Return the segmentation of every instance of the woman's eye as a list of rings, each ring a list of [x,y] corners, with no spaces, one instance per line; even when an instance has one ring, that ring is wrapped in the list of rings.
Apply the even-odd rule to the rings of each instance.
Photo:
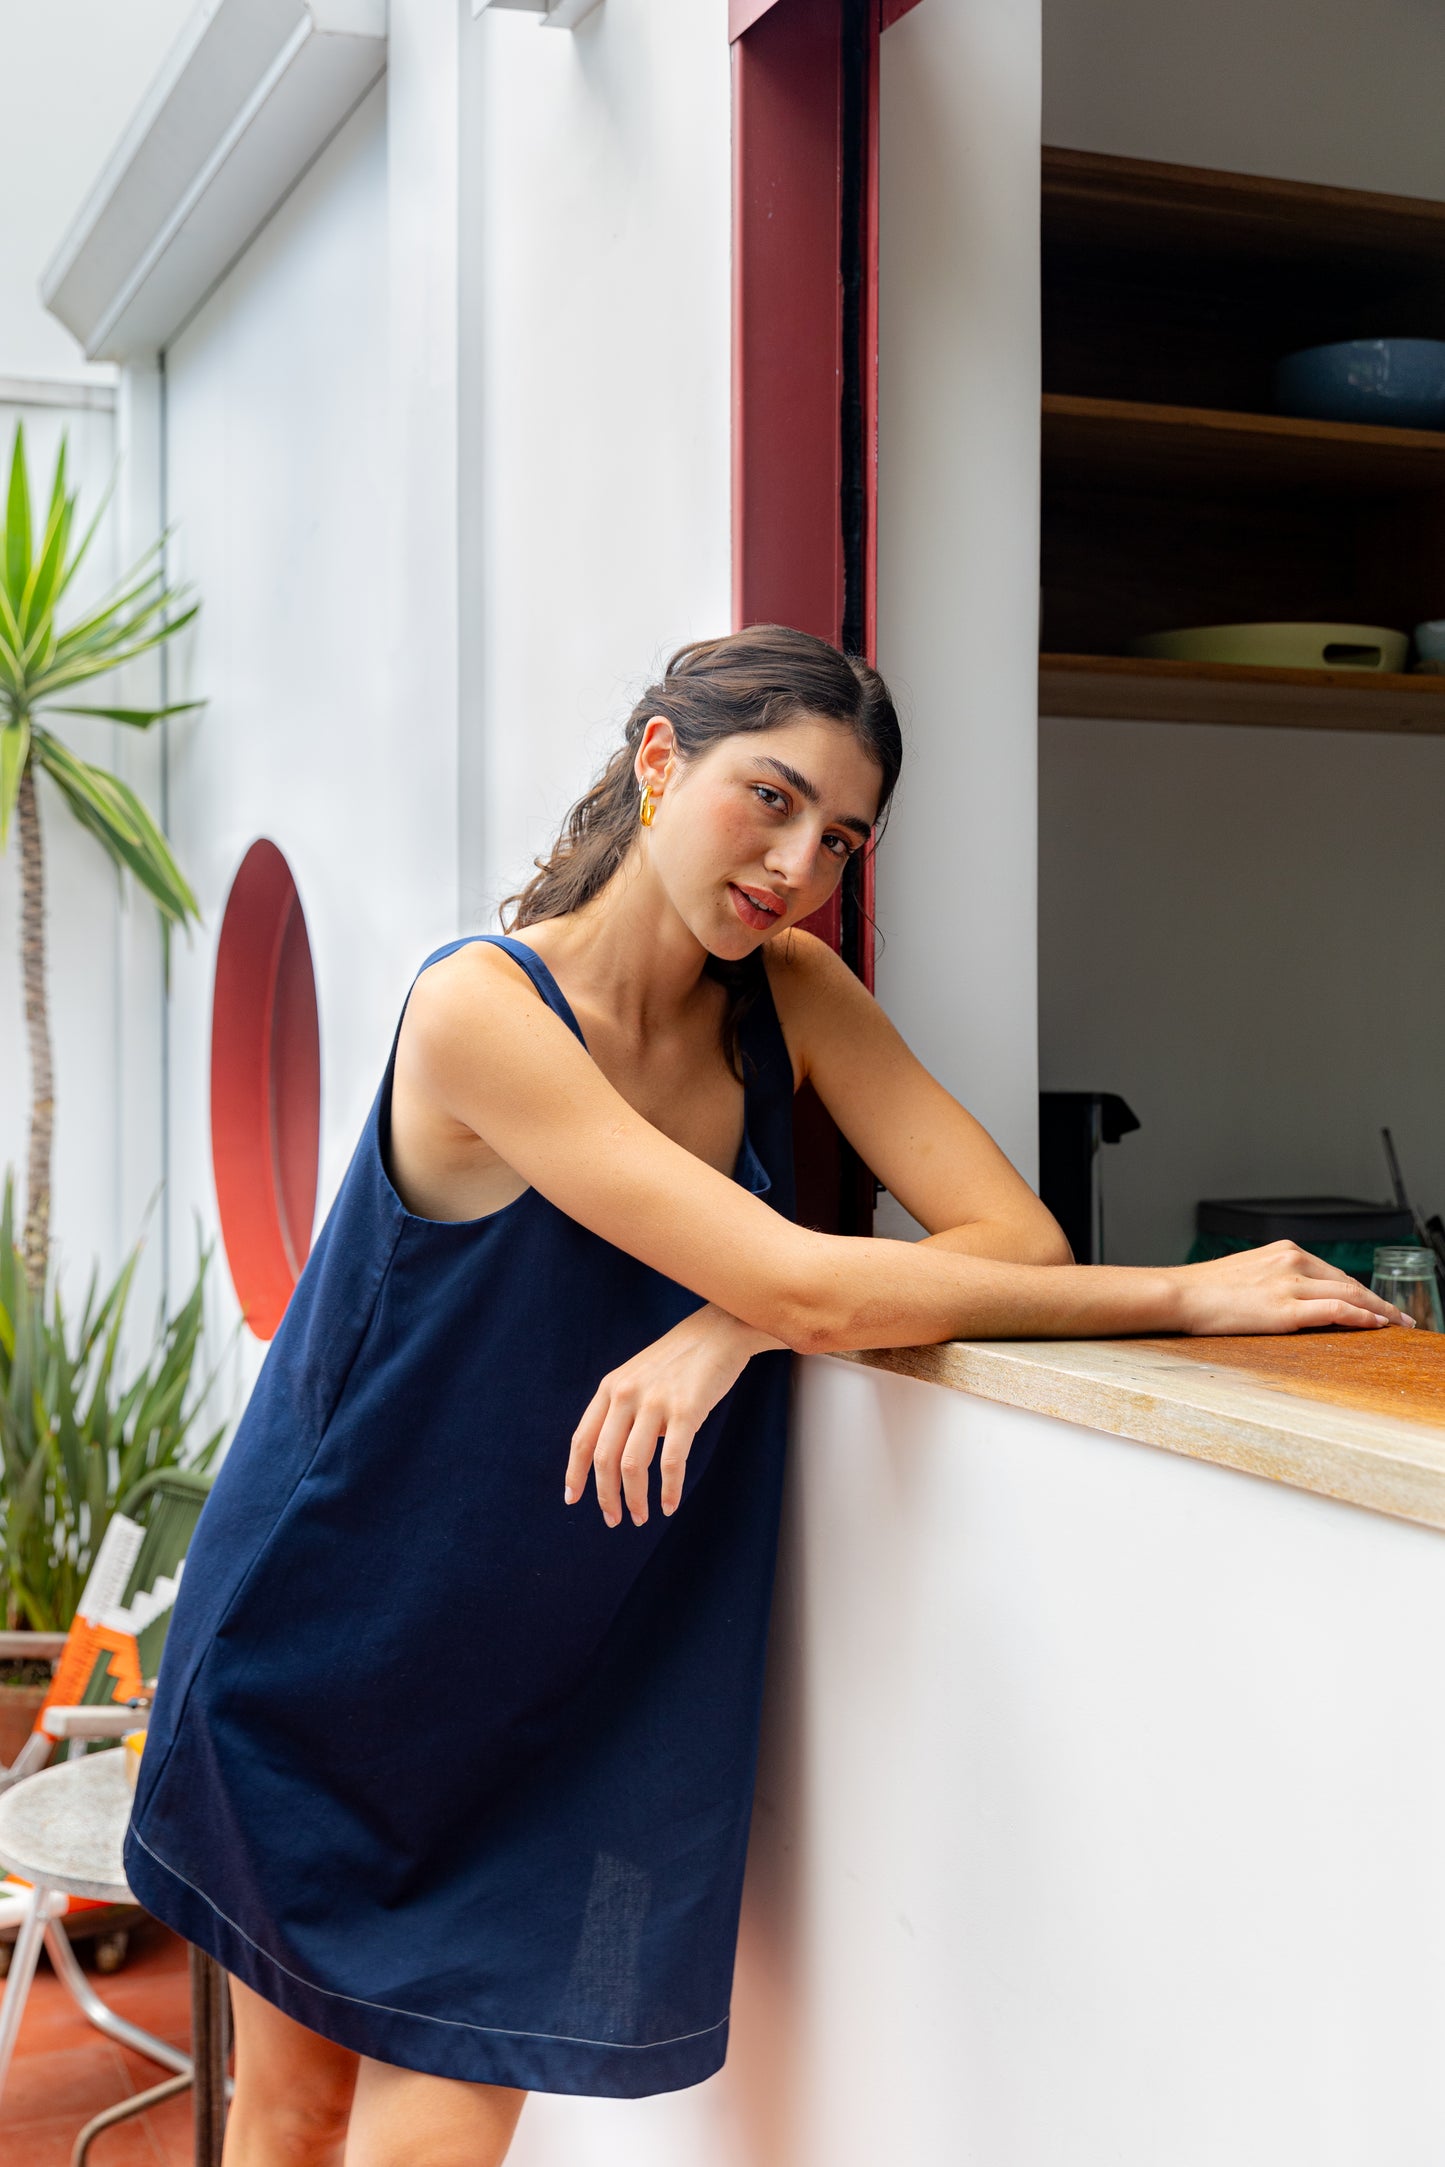
[[[846,838],[839,836],[830,836],[825,839],[833,854],[840,859],[845,860],[852,855],[852,849]]]
[[[753,786],[758,795],[765,801],[786,808],[787,802],[782,793],[768,786],[759,784]]]

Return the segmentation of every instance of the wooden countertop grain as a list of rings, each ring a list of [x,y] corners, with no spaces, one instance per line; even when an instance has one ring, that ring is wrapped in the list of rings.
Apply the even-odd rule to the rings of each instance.
[[[1208,1339],[1183,1336],[1106,1340],[948,1342],[935,1346],[862,1352],[844,1358],[1223,1465],[1445,1531],[1445,1335],[1391,1326],[1368,1332],[1339,1330]]]
[[[1364,1331],[1338,1330],[1212,1338],[1178,1336],[1138,1341],[1185,1359],[1227,1367],[1257,1381],[1313,1400],[1445,1426],[1445,1335],[1407,1327],[1386,1327]]]

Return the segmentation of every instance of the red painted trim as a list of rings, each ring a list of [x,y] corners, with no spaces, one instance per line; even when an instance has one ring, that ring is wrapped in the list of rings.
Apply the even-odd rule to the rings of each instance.
[[[882,0],[881,28],[886,29],[917,5],[919,0]]]
[[[835,641],[842,635],[843,565],[839,510],[840,446],[841,292],[839,278],[839,16],[837,0],[791,0],[767,13],[734,46],[734,623],[781,622]]]
[[[864,605],[865,651],[868,661],[877,665],[878,484],[879,210],[879,41],[888,0],[873,0],[871,8],[865,192],[865,285],[862,333],[863,342],[862,371],[865,448],[864,481],[865,520]],[[870,846],[861,869],[863,923],[859,972],[870,993],[875,986],[875,945],[873,935],[876,901],[875,852]]]
[[[211,1080],[212,1159],[222,1237],[238,1300],[252,1332],[265,1341],[273,1336],[310,1249],[317,1190],[320,1116],[319,1024],[310,950],[301,903],[287,861],[273,843],[261,838],[248,849],[227,898],[217,950],[212,1007]]]
[[[734,172],[733,329],[733,623],[782,622],[839,642],[843,629],[845,569],[842,527],[842,0],[793,0],[759,9],[749,0],[733,0]],[[882,21],[880,0],[869,0],[871,54],[864,196],[865,293],[861,324],[865,510],[863,640],[870,659],[876,650],[877,364],[877,44]],[[805,1090],[795,1119],[800,1209],[806,1223],[862,1229],[871,1224],[871,1177],[852,1159],[820,1104]],[[872,986],[873,867],[863,866],[864,927],[856,967]],[[808,923],[837,950],[843,945],[840,898]]]

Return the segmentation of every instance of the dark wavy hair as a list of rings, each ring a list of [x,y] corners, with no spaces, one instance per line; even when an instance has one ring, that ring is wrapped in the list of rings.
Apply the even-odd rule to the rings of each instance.
[[[878,834],[901,767],[902,742],[895,706],[881,675],[866,662],[813,635],[779,625],[759,624],[728,636],[689,643],[672,654],[661,680],[648,688],[627,718],[623,742],[587,793],[574,804],[548,857],[535,859],[536,875],[501,905],[501,923],[507,933],[578,910],[598,894],[634,847],[639,827],[635,757],[646,723],[654,715],[670,720],[683,759],[732,734],[767,730],[802,716],[830,719],[850,730],[881,769]],[[731,1068],[740,1075],[740,1024],[758,989],[763,966],[760,949],[738,963],[711,956],[705,969],[728,989],[722,1043]]]

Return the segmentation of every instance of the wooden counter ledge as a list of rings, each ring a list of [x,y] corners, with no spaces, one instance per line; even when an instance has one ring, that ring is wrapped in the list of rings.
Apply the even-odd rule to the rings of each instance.
[[[1334,1330],[1248,1337],[966,1342],[860,1353],[848,1359],[1223,1465],[1435,1528],[1445,1529],[1445,1336],[1390,1326],[1372,1331]]]

